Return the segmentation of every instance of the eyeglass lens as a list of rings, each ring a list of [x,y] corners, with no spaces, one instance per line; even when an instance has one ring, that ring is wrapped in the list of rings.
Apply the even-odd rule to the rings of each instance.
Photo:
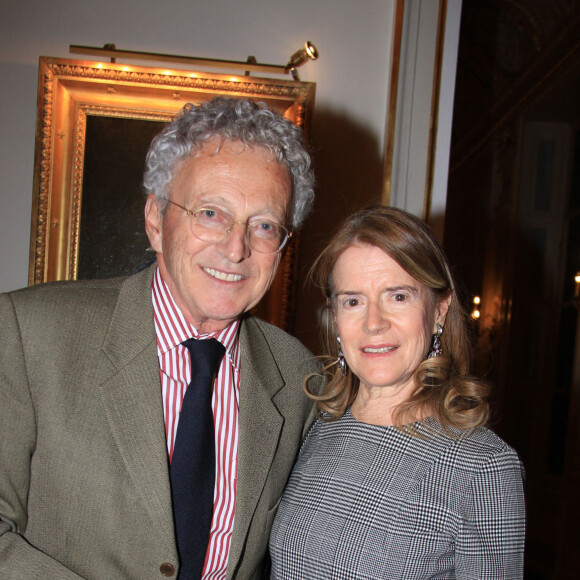
[[[215,242],[220,242],[230,233],[236,222],[229,215],[214,209],[201,208],[189,214],[192,233],[202,241]],[[284,227],[270,220],[263,219],[250,222],[246,225],[248,238],[251,248],[261,253],[274,253],[280,250],[285,244],[289,234]]]

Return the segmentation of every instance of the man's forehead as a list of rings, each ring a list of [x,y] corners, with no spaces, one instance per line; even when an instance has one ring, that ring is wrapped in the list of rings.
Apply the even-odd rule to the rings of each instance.
[[[171,185],[171,197],[189,207],[207,203],[244,206],[259,211],[275,214],[278,219],[285,219],[291,201],[292,181],[288,168],[277,160],[269,150],[263,147],[251,147],[237,141],[225,141],[221,143],[206,142],[204,150],[181,161],[175,169]]]

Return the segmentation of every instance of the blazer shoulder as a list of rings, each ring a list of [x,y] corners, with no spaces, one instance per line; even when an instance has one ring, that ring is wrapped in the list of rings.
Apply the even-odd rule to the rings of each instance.
[[[241,335],[242,352],[246,353],[255,363],[257,367],[262,369],[275,367],[285,382],[302,384],[305,377],[309,376],[309,387],[314,392],[319,392],[322,385],[325,381],[320,360],[316,357],[296,338],[279,328],[260,319],[247,315],[242,318]]]
[[[295,337],[283,330],[261,319],[252,316],[248,316],[243,319],[243,323],[246,327],[250,336],[258,334],[267,342],[273,355],[277,359],[287,359],[295,361],[306,361],[314,367],[319,366],[314,355]]]
[[[35,333],[56,332],[55,337],[69,332],[73,335],[83,329],[89,334],[96,332],[97,328],[106,329],[113,314],[118,308],[121,300],[125,310],[129,309],[142,313],[144,305],[151,303],[151,273],[140,273],[132,276],[107,279],[53,282],[21,289],[2,295],[0,302],[0,309],[7,316],[15,318],[23,335],[28,332]]]
[[[151,268],[133,275],[113,278],[85,280],[71,280],[50,282],[24,288],[7,293],[5,296],[11,300],[16,310],[22,307],[34,309],[36,305],[40,307],[50,305],[52,309],[57,308],[75,308],[81,305],[87,308],[99,308],[109,302],[114,302],[124,286],[150,287],[153,272]]]
[[[82,297],[93,296],[96,298],[110,294],[118,293],[119,289],[126,278],[124,278],[72,281],[60,281],[50,282],[24,288],[6,293],[16,306],[21,305],[30,306],[36,303],[51,302],[58,304],[62,304],[70,300],[74,301],[76,297]]]

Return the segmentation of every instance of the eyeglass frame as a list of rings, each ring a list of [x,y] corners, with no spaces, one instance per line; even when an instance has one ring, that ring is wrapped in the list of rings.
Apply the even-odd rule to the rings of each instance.
[[[271,220],[274,224],[286,232],[286,237],[278,249],[273,252],[263,252],[253,247],[249,233],[252,223],[248,220],[242,221],[232,219],[231,229],[225,231],[223,239],[212,242],[203,239],[193,232],[193,230],[190,226],[193,235],[201,241],[218,244],[224,241],[231,233],[235,224],[241,224],[245,225],[245,236],[248,241],[248,243],[253,250],[264,255],[272,255],[281,252],[286,246],[293,235],[293,232],[289,230],[283,225]],[[165,201],[185,211],[188,217],[192,217],[197,213],[206,210],[216,211],[224,215],[228,216],[227,212],[214,208],[203,206],[195,210],[190,209],[166,197],[160,197]]]

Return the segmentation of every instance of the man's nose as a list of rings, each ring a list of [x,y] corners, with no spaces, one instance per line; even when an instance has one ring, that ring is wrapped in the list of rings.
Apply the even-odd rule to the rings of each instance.
[[[223,248],[223,251],[230,261],[235,262],[239,262],[249,257],[251,253],[250,245],[247,233],[247,224],[240,222],[234,222],[231,228],[222,242],[220,242],[220,247]]]

